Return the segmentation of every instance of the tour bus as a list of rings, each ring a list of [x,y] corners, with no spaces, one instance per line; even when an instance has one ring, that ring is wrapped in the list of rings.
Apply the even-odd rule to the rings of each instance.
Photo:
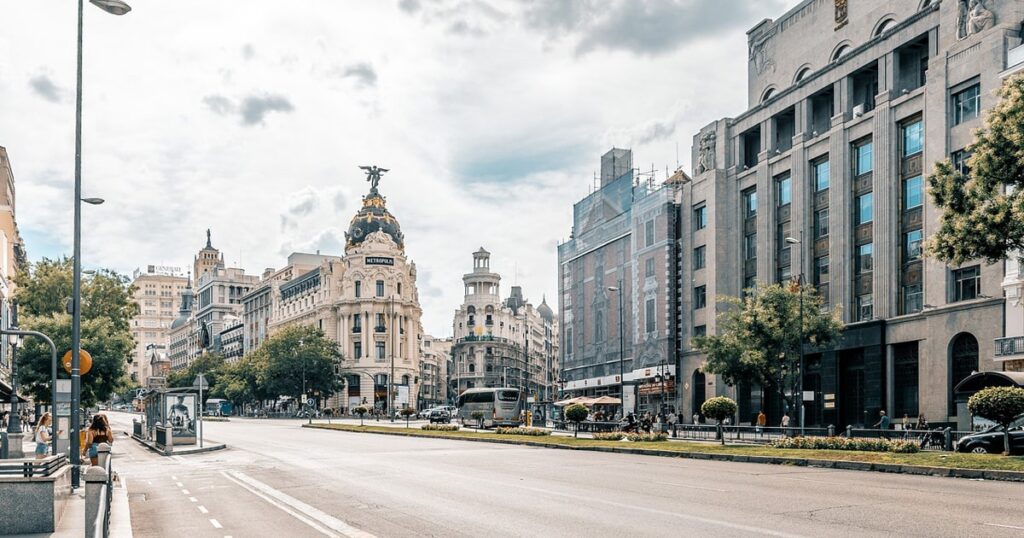
[[[475,411],[480,411],[483,415],[483,426],[487,428],[497,426],[517,426],[521,424],[520,415],[524,405],[520,389],[514,388],[502,387],[500,388],[478,388],[468,389],[460,395],[458,403],[458,417],[463,425],[473,426],[478,424],[478,420],[472,416]]]

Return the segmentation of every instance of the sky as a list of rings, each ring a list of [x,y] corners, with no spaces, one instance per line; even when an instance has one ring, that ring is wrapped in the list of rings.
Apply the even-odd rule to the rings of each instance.
[[[471,253],[482,246],[492,253],[491,269],[501,273],[503,297],[517,284],[531,301],[557,303],[557,244],[569,238],[573,203],[588,194],[602,153],[614,146],[633,149],[635,167],[657,170],[658,182],[679,164],[689,173],[692,137],[702,125],[746,109],[747,31],[763,18],[777,18],[799,0],[518,0],[278,1],[176,0],[172,2],[131,1],[134,10],[119,18],[86,3],[83,80],[83,196],[105,198],[106,204],[83,208],[83,265],[129,273],[150,264],[189,267],[209,228],[228,264],[255,273],[282,266],[291,251],[343,254],[344,233],[369,187],[359,166],[373,164],[390,169],[379,186],[405,235],[407,255],[416,262],[424,330],[437,336],[451,335],[453,312],[463,300],[462,274],[472,271]],[[76,1],[3,2],[0,40],[0,145],[8,149],[16,184],[17,221],[31,260],[72,254]]]

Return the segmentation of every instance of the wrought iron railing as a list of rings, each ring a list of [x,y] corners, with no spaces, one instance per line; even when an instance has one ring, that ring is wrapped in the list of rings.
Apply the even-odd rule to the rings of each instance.
[[[995,357],[1003,357],[1024,354],[1024,336],[1014,336],[1010,337],[995,338]]]

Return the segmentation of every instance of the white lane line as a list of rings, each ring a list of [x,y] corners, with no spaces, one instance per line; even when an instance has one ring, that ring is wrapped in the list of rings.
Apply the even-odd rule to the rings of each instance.
[[[208,519],[213,526],[213,527],[219,529],[224,527],[215,519]]]
[[[176,482],[177,487],[182,488],[184,487],[182,482]]]
[[[985,525],[990,526],[1004,528],[1020,530],[1024,530],[1024,527],[999,524],[991,523],[985,523]]]
[[[204,506],[200,505],[198,507],[199,511],[203,514],[207,514],[209,511]]]
[[[172,475],[172,480],[176,480],[175,481],[179,479],[177,477]]]
[[[196,497],[189,497],[189,501],[193,503],[197,503],[198,501]]]
[[[182,489],[181,492],[185,495],[190,495],[190,494],[189,490],[185,489]]]
[[[243,473],[236,471],[222,471],[221,474],[275,506],[317,530],[326,536],[333,537],[340,536],[331,530],[349,538],[376,538],[373,534],[353,527],[343,521],[282,492],[275,489]]]

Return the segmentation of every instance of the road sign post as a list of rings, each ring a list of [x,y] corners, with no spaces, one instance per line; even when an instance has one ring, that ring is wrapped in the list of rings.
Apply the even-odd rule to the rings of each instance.
[[[205,374],[199,373],[195,378],[193,386],[199,390],[199,401],[197,407],[197,428],[199,439],[199,447],[203,448],[203,435],[202,418],[205,407],[203,396],[203,391],[209,387],[204,375]]]

